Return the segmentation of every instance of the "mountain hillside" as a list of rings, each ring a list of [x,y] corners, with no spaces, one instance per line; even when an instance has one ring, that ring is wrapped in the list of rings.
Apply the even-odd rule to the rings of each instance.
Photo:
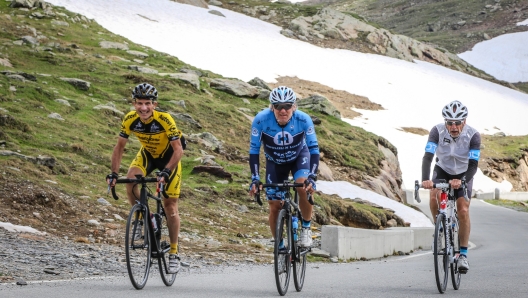
[[[130,91],[137,83],[148,82],[159,88],[160,109],[171,113],[189,142],[182,161],[183,180],[180,210],[182,225],[180,244],[184,256],[204,259],[213,264],[223,264],[230,261],[251,262],[269,262],[272,248],[267,220],[267,206],[260,207],[246,194],[250,175],[247,163],[251,118],[268,105],[269,85],[257,78],[246,83],[232,78],[226,78],[205,69],[199,69],[171,56],[113,34],[90,19],[44,2],[15,0],[0,2],[0,65],[0,189],[0,221],[32,227],[48,234],[39,237],[39,241],[50,241],[58,237],[68,241],[98,245],[123,245],[124,221],[130,208],[124,199],[124,187],[118,186],[119,202],[110,198],[104,178],[110,171],[110,158],[124,113],[131,109]],[[281,78],[280,82],[291,85],[299,92],[301,109],[314,119],[322,153],[322,161],[327,167],[321,178],[346,180],[401,202],[401,173],[397,160],[397,149],[385,139],[342,121],[340,116],[355,117],[349,107],[375,110],[384,108],[366,98],[295,78]],[[392,225],[406,225],[393,211],[371,205],[360,199],[344,200],[317,192],[314,218],[316,227],[325,224],[347,225],[379,230]],[[524,138],[512,142],[503,137],[510,151],[504,151],[501,143],[491,153],[502,158],[520,156],[512,144],[526,143]],[[138,139],[130,138],[120,172],[125,174],[129,164],[139,148]],[[300,16],[311,7],[298,10]],[[0,271],[0,276],[11,274]],[[422,131],[408,128],[416,133]]]

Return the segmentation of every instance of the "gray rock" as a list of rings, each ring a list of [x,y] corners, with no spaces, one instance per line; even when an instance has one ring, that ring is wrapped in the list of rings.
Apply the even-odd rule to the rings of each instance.
[[[13,8],[30,8],[37,7],[39,0],[13,0],[10,4],[9,6]]]
[[[100,204],[104,206],[107,206],[111,205],[106,199],[102,198],[98,198],[97,201]]]
[[[123,50],[127,50],[129,49],[127,45],[122,43],[107,41],[102,41],[98,44],[103,48],[107,48]]]
[[[252,98],[257,97],[259,93],[258,88],[247,83],[239,80],[229,79],[214,79],[210,81],[210,86],[215,89],[223,91],[236,96],[243,97],[248,97]]]
[[[259,87],[263,89],[271,91],[271,88],[261,79],[257,77],[256,77],[251,80],[247,83],[253,86]]]
[[[69,83],[75,87],[76,88],[80,90],[86,91],[89,90],[91,83],[80,79],[72,78],[59,78],[62,80]]]
[[[71,106],[69,102],[67,100],[61,99],[55,99],[55,101],[59,103],[67,106]]]
[[[148,54],[143,52],[132,50],[128,50],[127,53],[128,53],[135,56],[139,57],[143,59],[148,58],[149,56]]]
[[[334,107],[328,99],[323,96],[315,94],[308,97],[309,98],[304,98],[297,102],[298,107],[302,109],[309,109],[339,118],[341,118],[340,112]]]
[[[137,71],[143,73],[156,74],[159,72],[156,70],[151,68],[140,66],[135,65],[131,65],[127,67],[129,68],[129,69]]]
[[[224,15],[220,12],[216,10],[212,10],[208,11],[209,13],[215,15],[223,17],[225,17],[225,15]]]
[[[52,20],[51,23],[53,25],[68,27],[69,27],[69,23],[64,21]]]
[[[48,118],[56,119],[62,121],[66,120],[63,118],[62,117],[60,114],[56,113],[52,113],[48,115]]]

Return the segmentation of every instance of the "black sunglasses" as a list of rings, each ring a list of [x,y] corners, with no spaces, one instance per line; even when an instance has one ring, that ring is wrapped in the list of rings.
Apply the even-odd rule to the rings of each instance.
[[[452,126],[453,124],[457,126],[461,125],[463,121],[458,120],[456,121],[445,121],[446,125],[448,126]]]
[[[283,109],[288,110],[289,110],[294,106],[291,104],[273,104],[273,107],[274,109],[279,111]]]

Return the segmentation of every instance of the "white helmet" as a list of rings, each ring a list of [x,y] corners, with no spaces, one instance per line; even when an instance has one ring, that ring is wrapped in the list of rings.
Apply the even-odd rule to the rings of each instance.
[[[445,106],[442,111],[442,116],[443,114],[444,119],[455,120],[464,120],[468,115],[468,110],[466,106],[464,105],[459,101],[452,101],[452,102]]]
[[[296,96],[294,92],[291,88],[283,86],[279,86],[279,87],[273,89],[270,94],[269,99],[271,104],[286,103],[292,103],[292,104],[296,102]]]

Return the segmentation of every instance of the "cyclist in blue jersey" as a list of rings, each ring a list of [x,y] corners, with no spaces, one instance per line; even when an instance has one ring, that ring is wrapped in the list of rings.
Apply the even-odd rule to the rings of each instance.
[[[300,241],[301,246],[308,247],[312,246],[312,241],[310,225],[313,207],[307,200],[307,193],[312,193],[316,188],[315,183],[319,160],[319,149],[313,122],[310,116],[301,111],[297,110],[295,94],[291,88],[281,86],[272,90],[270,94],[270,107],[257,114],[252,123],[249,156],[249,161],[252,177],[252,182],[250,186],[250,196],[254,196],[260,183],[259,168],[259,159],[260,149],[263,144],[266,161],[266,170],[265,183],[281,183],[288,179],[290,172],[296,183],[303,183],[307,180],[307,186],[298,189],[302,219],[302,227]],[[270,229],[274,237],[276,224],[281,205],[281,190],[267,188],[266,193],[270,209],[269,220]]]
[[[467,255],[470,231],[470,218],[469,211],[470,201],[465,201],[460,179],[465,179],[467,186],[467,198],[471,198],[473,178],[477,171],[480,154],[481,137],[478,131],[465,123],[468,115],[468,108],[458,101],[453,101],[444,107],[442,112],[445,122],[437,125],[431,129],[422,162],[422,186],[427,189],[431,189],[430,209],[434,219],[438,212],[438,189],[432,189],[433,184],[442,179],[448,182],[456,190],[457,198],[457,205],[460,227],[459,233],[460,241],[460,255],[458,259],[458,268],[461,273],[467,273],[469,266]],[[432,161],[435,153],[437,157],[432,177],[430,179],[430,170]]]

